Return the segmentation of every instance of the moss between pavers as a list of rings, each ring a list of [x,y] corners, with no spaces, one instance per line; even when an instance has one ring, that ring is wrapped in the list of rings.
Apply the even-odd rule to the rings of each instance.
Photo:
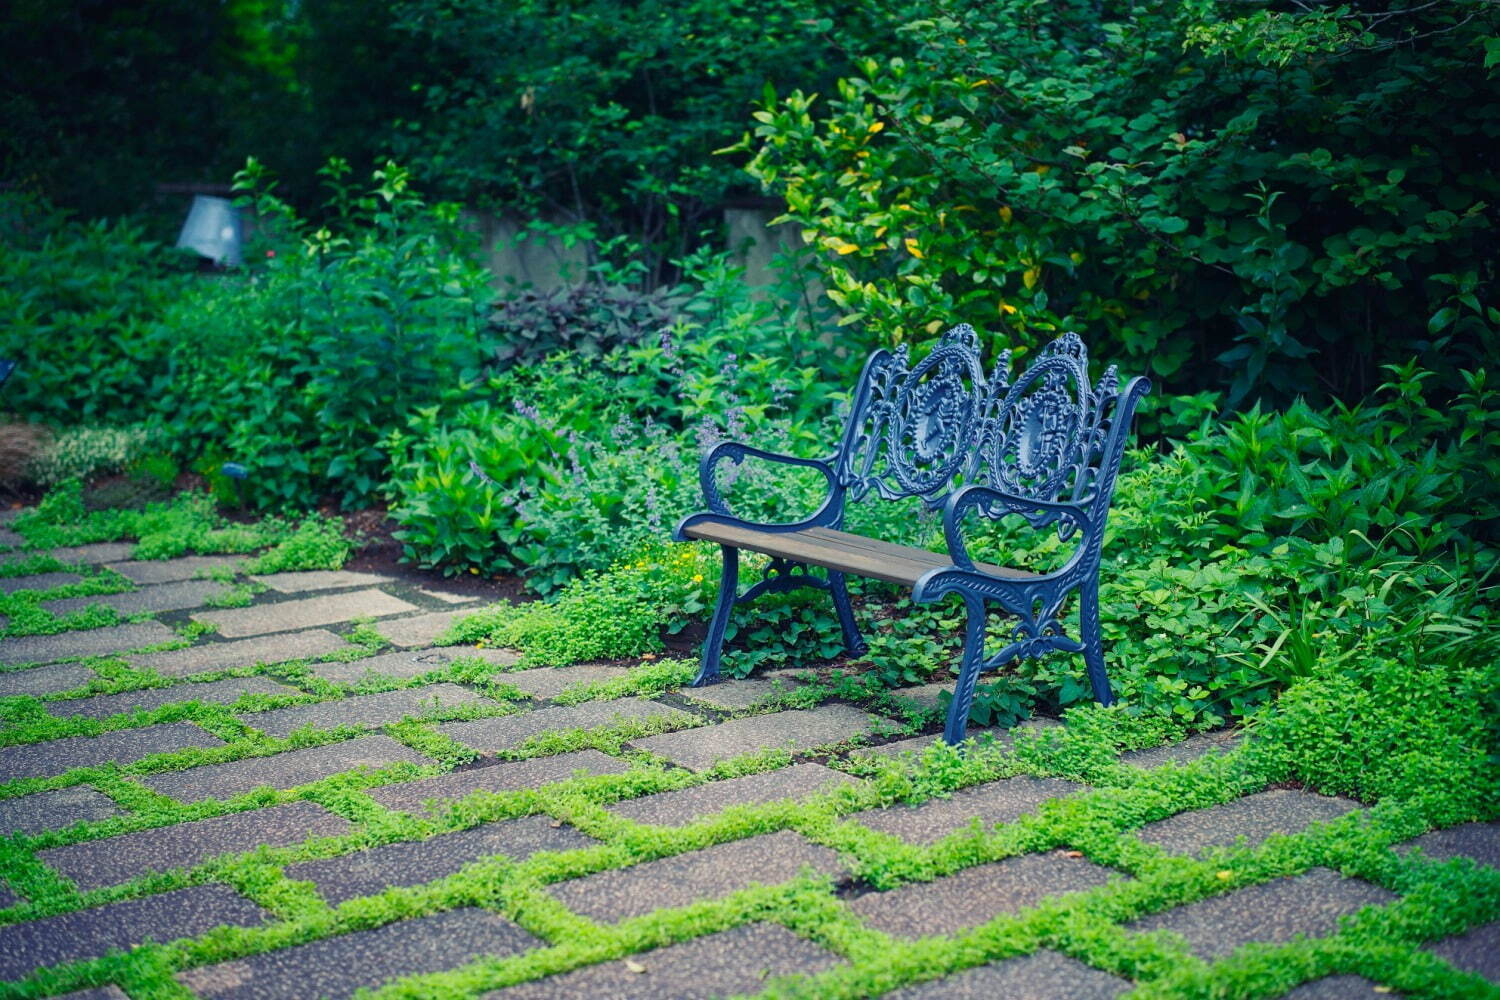
[[[1385,806],[1251,848],[1217,850],[1202,859],[1174,858],[1129,834],[1146,823],[1262,789],[1266,780],[1245,751],[1148,773],[1115,762],[1113,746],[1075,745],[1074,737],[1018,739],[1016,752],[959,759],[939,747],[913,763],[874,761],[839,765],[870,780],[801,803],[736,806],[673,831],[641,826],[605,810],[611,802],[785,764],[785,755],[759,755],[695,776],[638,761],[626,774],[578,778],[537,790],[473,794],[435,818],[388,813],[367,799],[363,789],[443,770],[403,765],[374,773],[339,775],[287,792],[252,792],[229,801],[183,806],[144,792],[126,776],[337,741],[350,733],[303,733],[288,741],[267,741],[239,728],[237,743],[210,751],[187,751],[123,768],[111,765],[1,788],[7,793],[88,783],[137,813],[0,843],[0,861],[21,892],[38,897],[0,914],[6,923],[210,881],[226,881],[281,918],[272,927],[216,931],[183,945],[157,946],[53,970],[21,985],[0,987],[0,995],[37,996],[106,981],[181,996],[170,977],[176,971],[463,905],[486,905],[555,945],[509,959],[485,959],[458,970],[391,984],[377,996],[468,995],[762,919],[778,922],[850,961],[809,981],[773,987],[768,996],[863,996],[1045,947],[1138,982],[1132,997],[1272,996],[1316,975],[1355,971],[1415,997],[1500,995],[1417,948],[1425,939],[1459,933],[1500,916],[1500,876],[1461,860],[1437,863],[1394,855],[1388,847],[1422,832],[1423,816],[1398,806]],[[860,879],[881,888],[926,881],[990,861],[1065,845],[1133,878],[991,922],[957,937],[895,941],[862,925],[824,879],[808,878],[601,927],[565,911],[544,889],[555,882],[783,829],[840,852]],[[306,797],[361,825],[354,834],[284,849],[269,849],[80,896],[33,859],[36,849]],[[1348,921],[1333,939],[1244,948],[1212,966],[1194,958],[1167,935],[1130,935],[1118,925],[1138,917],[1321,865],[1403,894],[1393,905]],[[490,859],[434,883],[329,907],[306,885],[285,878],[284,865],[540,812],[603,841],[585,850],[535,856],[522,864]],[[1087,781],[1094,790],[1055,802],[996,830],[964,829],[928,846],[914,846],[861,827],[847,818],[861,809],[925,799],[983,781],[1024,773]],[[588,743],[587,734],[564,734],[561,743]]]

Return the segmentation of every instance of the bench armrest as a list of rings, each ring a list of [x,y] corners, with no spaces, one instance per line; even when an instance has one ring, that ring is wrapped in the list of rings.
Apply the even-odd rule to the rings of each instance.
[[[814,514],[795,526],[832,523],[841,508],[842,491],[839,487],[831,459],[825,460],[800,458],[769,451],[736,441],[726,440],[713,445],[702,457],[699,464],[699,477],[709,515],[727,517],[749,526],[760,526],[735,516],[724,499],[719,487],[718,466],[725,461],[740,465],[747,457],[775,464],[814,469],[821,473],[828,482],[828,492]],[[693,515],[679,524],[673,536],[677,540],[685,540],[681,534],[682,528],[702,515]]]
[[[1087,508],[1074,503],[1026,498],[987,486],[976,484],[957,489],[948,499],[943,509],[943,526],[946,544],[955,566],[973,572],[977,571],[968,553],[960,528],[962,522],[967,513],[976,508],[992,519],[1010,513],[1023,517],[1032,528],[1039,529],[1063,520],[1072,524],[1074,530],[1081,532],[1085,542],[1080,551],[1085,548],[1093,533],[1093,523]]]

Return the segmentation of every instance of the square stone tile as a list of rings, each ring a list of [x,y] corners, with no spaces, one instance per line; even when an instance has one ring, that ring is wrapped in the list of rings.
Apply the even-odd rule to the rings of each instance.
[[[139,709],[151,711],[167,705],[195,701],[204,704],[232,704],[248,693],[275,696],[294,696],[304,694],[301,690],[260,676],[231,678],[201,683],[189,683],[71,700],[46,702],[48,713],[58,717],[85,717],[101,719]]]
[[[602,728],[623,720],[640,720],[665,717],[687,722],[694,718],[680,711],[644,698],[626,698],[610,701],[589,702],[581,705],[548,707],[501,717],[443,724],[435,728],[457,741],[482,753],[493,753],[518,747],[531,737],[549,731]]]
[[[295,863],[284,868],[288,879],[313,882],[319,894],[333,906],[355,898],[383,893],[389,888],[421,885],[451,875],[469,864],[483,858],[503,855],[519,862],[540,851],[562,852],[593,846],[598,842],[567,825],[556,825],[549,815],[534,815],[518,819],[484,824],[467,830],[443,834],[419,841],[393,843],[338,857]]]
[[[229,593],[232,589],[231,585],[208,580],[185,580],[149,586],[121,593],[70,598],[42,602],[41,606],[56,615],[63,616],[97,605],[111,608],[125,615],[180,610],[202,607],[211,600]]]
[[[474,595],[463,595],[425,588],[417,591],[423,597],[443,603],[452,605],[476,603],[485,599]]]
[[[622,960],[606,962],[485,994],[481,1000],[577,1000],[581,998],[607,998],[611,1000],[698,1000],[762,992],[769,980],[797,974],[815,975],[841,963],[840,957],[776,924],[755,923],[630,956],[630,961],[645,972],[636,972]]]
[[[475,908],[465,908],[392,923],[376,929],[335,936],[284,949],[178,973],[177,980],[204,1000],[307,1000],[314,997],[344,1000],[362,988],[371,990],[396,977],[437,972],[459,967],[483,956],[507,957],[546,944],[499,915]]]
[[[535,788],[570,779],[577,770],[593,775],[625,773],[630,767],[626,762],[592,749],[519,761],[504,761],[439,776],[383,786],[366,792],[374,801],[389,809],[414,813],[421,812],[428,801],[443,803],[456,801],[476,791],[498,793]]]
[[[55,664],[47,666],[15,671],[0,672],[0,697],[20,695],[41,695],[70,690],[91,682],[97,677],[91,669],[75,664]]]
[[[801,682],[788,678],[781,678],[776,681],[753,678],[727,681],[698,688],[684,687],[677,692],[682,696],[693,702],[726,711],[739,711],[749,709],[801,687]]]
[[[158,584],[197,579],[206,574],[223,570],[236,571],[244,556],[188,556],[167,560],[132,561],[112,563],[106,567],[139,584]]]
[[[177,633],[157,622],[145,622],[97,629],[18,637],[0,640],[0,665],[52,662],[72,658],[119,653],[178,639]]]
[[[1145,769],[1151,769],[1170,762],[1185,764],[1214,753],[1224,754],[1238,746],[1242,738],[1240,732],[1232,730],[1222,730],[1210,733],[1195,735],[1184,741],[1174,744],[1121,754],[1121,762]]]
[[[1326,977],[1303,984],[1282,996],[1281,1000],[1364,1000],[1401,1000],[1402,994],[1393,992],[1368,979],[1353,975],[1338,975]]]
[[[829,788],[859,783],[850,776],[815,763],[802,763],[776,771],[719,781],[696,787],[654,794],[606,807],[612,813],[641,823],[662,826],[679,827],[734,805],[753,805],[788,799],[803,799]]]
[[[972,968],[945,978],[914,985],[883,995],[882,1000],[1111,1000],[1131,988],[1132,983],[1052,951],[1044,950],[1028,956]]]
[[[496,679],[514,686],[534,698],[551,699],[573,686],[622,678],[628,675],[628,668],[606,666],[594,664],[579,664],[574,666],[555,668],[545,667],[505,673]]]
[[[1474,973],[1500,986],[1500,920],[1472,930],[1466,934],[1446,939],[1433,944],[1425,945],[1425,949],[1466,972]]]
[[[406,648],[430,646],[462,616],[472,614],[472,610],[461,610],[430,613],[418,616],[394,619],[377,623],[377,631],[398,647]]]
[[[368,589],[357,591],[236,608],[199,612],[192,615],[195,620],[214,625],[220,635],[230,638],[297,630],[346,622],[361,616],[377,617],[417,610],[415,606],[378,590]]]
[[[1445,829],[1431,831],[1397,848],[1403,854],[1414,848],[1420,849],[1424,856],[1433,860],[1445,860],[1459,856],[1465,856],[1480,864],[1500,870],[1500,822],[1481,823],[1473,822]]]
[[[384,584],[400,584],[398,579],[366,573],[321,570],[288,572],[251,576],[252,580],[280,593],[293,594],[303,592],[378,586]]]
[[[347,820],[310,801],[297,801],[267,808],[184,823],[40,851],[37,858],[74,882],[82,893],[127,882],[146,874],[194,867],[216,856],[245,853],[262,844],[279,848],[299,844],[312,837],[332,837],[347,834],[353,828]]]
[[[423,649],[388,653],[351,661],[314,663],[309,666],[310,671],[317,676],[333,683],[352,685],[370,677],[410,680],[442,668],[457,658],[447,650]]]
[[[449,682],[367,695],[356,695],[314,704],[294,706],[238,716],[246,724],[271,736],[284,737],[305,726],[321,729],[330,729],[341,725],[375,727],[397,722],[406,717],[424,717],[459,706],[474,705],[498,707],[497,703],[461,686]]]
[[[320,628],[303,631],[270,635],[226,642],[210,641],[180,649],[128,657],[128,663],[139,669],[149,669],[168,677],[182,676],[266,664],[274,664],[326,655],[345,648],[349,645],[344,639],[332,632]]]
[[[957,830],[967,828],[976,817],[987,831],[996,824],[1010,822],[1034,810],[1044,802],[1087,789],[1084,785],[1059,779],[1042,779],[1022,776],[992,782],[957,791],[951,797],[934,799],[917,806],[896,805],[852,814],[847,819],[877,831],[890,834],[915,844],[931,844]]]
[[[754,884],[777,885],[795,877],[805,868],[833,876],[845,872],[835,852],[810,842],[793,831],[780,831],[585,877],[556,884],[548,890],[566,907],[590,919],[610,923],[664,909],[683,907],[699,900],[720,898]]]
[[[707,770],[718,761],[761,750],[786,749],[801,751],[845,741],[869,732],[876,720],[875,716],[846,705],[825,705],[811,710],[794,710],[728,721],[704,728],[654,736],[633,741],[635,747],[656,754],[691,770]]]
[[[916,938],[934,935],[953,935],[980,925],[1001,914],[1014,914],[1031,908],[1045,898],[1095,888],[1107,883],[1112,871],[1081,858],[1070,858],[1064,850],[1041,854],[1025,855],[971,868],[925,883],[912,884],[887,892],[871,892],[852,901],[849,908],[873,928],[898,937]]]
[[[104,542],[52,549],[44,553],[64,562],[79,564],[106,564],[130,559],[136,546],[134,542]]]
[[[86,785],[81,785],[68,788],[46,791],[0,801],[0,836],[16,832],[32,835],[52,830],[65,828],[79,822],[102,820],[123,813],[122,809],[109,797]]]
[[[111,761],[121,764],[132,763],[152,755],[196,747],[205,748],[223,745],[223,741],[193,724],[179,722],[107,732],[97,737],[71,737],[39,743],[0,748],[0,781],[61,775],[74,768],[95,766]]]
[[[227,799],[263,786],[281,789],[289,789],[360,767],[376,769],[401,761],[425,766],[433,761],[387,736],[366,736],[338,743],[200,767],[148,776],[142,781],[162,794],[183,802],[194,802],[212,798]]]
[[[221,925],[248,927],[263,924],[271,915],[227,886],[214,884],[195,886],[144,898],[123,901],[0,928],[0,980],[20,979],[38,968],[102,956],[112,948],[129,949],[149,938],[159,943],[197,936]]]
[[[1342,876],[1326,868],[1314,868],[1299,876],[1274,880],[1145,917],[1125,926],[1128,931],[1172,930],[1186,937],[1192,952],[1205,959],[1222,958],[1248,942],[1285,943],[1298,934],[1322,938],[1338,931],[1338,919],[1371,905],[1384,905],[1397,899],[1397,895],[1370,883]]]
[[[1175,854],[1196,854],[1212,847],[1232,847],[1243,837],[1247,846],[1258,846],[1271,836],[1298,833],[1314,822],[1327,822],[1359,808],[1358,803],[1339,797],[1329,797],[1293,789],[1272,789],[1206,809],[1189,811],[1146,825],[1139,833],[1140,839]]]
[[[940,695],[944,692],[952,692],[956,679],[945,680],[918,686],[895,689],[889,692],[893,696],[905,700],[925,709],[936,710],[940,708]]]
[[[21,590],[45,591],[58,587],[81,582],[84,578],[77,573],[67,572],[50,572],[36,575],[15,577],[0,577],[0,594],[9,595]]]

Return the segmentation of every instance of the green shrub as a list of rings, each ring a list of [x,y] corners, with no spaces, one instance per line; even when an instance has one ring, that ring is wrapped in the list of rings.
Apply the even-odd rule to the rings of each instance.
[[[250,197],[270,241],[251,267],[182,304],[166,321],[180,333],[159,409],[182,458],[215,466],[229,459],[249,471],[240,486],[243,501],[258,507],[308,507],[328,495],[347,507],[369,504],[386,480],[389,463],[381,441],[419,407],[430,404],[478,372],[480,319],[489,295],[486,273],[473,260],[454,205],[429,207],[410,189],[408,173],[391,163],[375,173],[373,190],[357,196],[345,181],[348,167],[336,161],[324,168],[337,230],[306,225],[275,195],[264,171],[252,162],[236,183]]]
[[[865,59],[821,101],[798,91],[755,112],[752,173],[787,202],[787,215],[825,252],[817,261],[830,294],[869,344],[921,340],[960,319],[987,330],[998,344],[1035,345],[1068,328],[1086,331],[1093,353],[1163,380],[1174,390],[1228,386],[1230,402],[1330,394],[1357,400],[1380,378],[1380,366],[1419,355],[1451,391],[1462,388],[1455,375],[1494,357],[1500,325],[1489,241],[1500,178],[1481,141],[1500,109],[1495,75],[1482,66],[1497,16],[1449,4],[1375,12],[1343,5],[1261,6],[965,0],[900,8],[899,56]]]
[[[51,443],[27,465],[29,477],[41,486],[51,487],[73,478],[86,480],[98,474],[121,471],[141,459],[151,437],[149,428],[142,424],[122,428],[78,427],[67,428],[57,433]]]
[[[0,357],[19,362],[0,399],[5,408],[25,415],[27,420],[65,426],[133,423],[145,419],[155,400],[154,383],[165,372],[168,343],[156,321],[188,290],[193,280],[180,255],[147,240],[140,225],[126,221],[77,222],[48,205],[14,192],[0,192]]]
[[[496,344],[494,360],[501,367],[520,362],[536,363],[555,351],[565,350],[584,357],[598,357],[617,347],[658,340],[672,330],[677,304],[665,289],[645,293],[626,287],[606,285],[598,281],[588,281],[547,292],[525,290],[505,300],[489,317],[485,337]]]

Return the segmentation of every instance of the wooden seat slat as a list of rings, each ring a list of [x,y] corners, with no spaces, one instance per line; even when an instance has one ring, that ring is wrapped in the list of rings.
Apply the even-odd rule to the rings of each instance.
[[[929,570],[953,565],[945,554],[893,544],[827,528],[815,528],[794,532],[775,533],[709,522],[694,525],[684,531],[688,536],[731,545],[847,573],[854,573],[910,587]],[[977,568],[986,573],[1020,579],[1036,575],[979,563]]]

